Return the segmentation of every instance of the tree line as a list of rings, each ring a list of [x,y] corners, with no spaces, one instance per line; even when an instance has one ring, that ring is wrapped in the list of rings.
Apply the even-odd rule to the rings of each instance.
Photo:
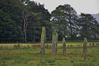
[[[0,3],[0,42],[39,42],[41,38],[41,30],[44,25],[46,28],[46,36],[47,41],[51,41],[52,37],[52,32],[57,32],[58,36],[58,39],[61,40],[65,38],[67,38],[67,40],[80,40],[86,37],[86,38],[91,40],[98,39],[99,31],[99,24],[96,20],[91,14],[87,14],[81,13],[81,15],[78,15],[74,8],[69,5],[70,4],[60,5],[54,10],[50,13],[49,13],[47,9],[45,9],[43,4],[38,3],[34,1],[26,0],[1,0]]]

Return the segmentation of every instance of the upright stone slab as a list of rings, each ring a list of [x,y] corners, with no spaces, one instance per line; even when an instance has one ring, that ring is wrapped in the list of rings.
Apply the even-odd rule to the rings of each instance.
[[[56,55],[57,53],[57,47],[58,35],[56,31],[54,30],[52,33],[52,55]]]
[[[86,60],[87,56],[87,45],[88,43],[87,38],[84,38],[83,49],[83,59]]]
[[[63,44],[63,55],[66,55],[66,41],[64,37],[63,38],[62,42]]]
[[[45,45],[46,35],[46,31],[45,27],[42,27],[41,38],[41,47],[40,51],[41,55],[44,55],[45,53]]]

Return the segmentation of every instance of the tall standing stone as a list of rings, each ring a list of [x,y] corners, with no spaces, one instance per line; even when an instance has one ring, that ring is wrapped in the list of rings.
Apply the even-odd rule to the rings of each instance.
[[[66,41],[64,37],[63,38],[62,42],[63,44],[63,55],[66,55]]]
[[[85,61],[87,57],[87,42],[88,44],[87,38],[84,38],[83,49],[83,57]]]
[[[41,40],[41,50],[40,51],[41,55],[44,55],[45,53],[45,45],[46,35],[46,31],[45,27],[42,27]]]
[[[55,29],[52,33],[52,54],[55,55],[57,54],[57,47],[58,35]]]

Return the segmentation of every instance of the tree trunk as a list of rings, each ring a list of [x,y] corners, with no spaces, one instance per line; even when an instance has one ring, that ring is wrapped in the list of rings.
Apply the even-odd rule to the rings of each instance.
[[[27,32],[26,34],[27,28],[27,18],[24,11],[23,12],[23,22],[24,26],[23,26],[24,38],[24,42],[27,42],[27,34],[26,36]]]

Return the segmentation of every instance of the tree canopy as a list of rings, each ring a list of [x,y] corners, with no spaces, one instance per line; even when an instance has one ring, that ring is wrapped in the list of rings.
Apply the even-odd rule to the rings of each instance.
[[[81,15],[78,15],[74,8],[69,5],[70,4],[60,5],[54,10],[53,10],[51,14],[50,14],[48,10],[44,8],[44,5],[36,2],[35,1],[25,0],[0,0],[0,42],[33,42],[40,41],[41,35],[41,30],[43,26],[46,27],[46,34],[47,40],[51,41],[52,33],[52,31],[56,30],[57,31],[59,36],[58,37],[61,41],[62,39],[62,38],[67,36],[67,38],[70,38],[72,40],[76,40],[76,38],[81,38],[87,37],[89,39],[98,39],[99,31],[99,24],[94,17],[90,14],[86,14],[82,13]],[[78,37],[76,36],[79,35]]]

